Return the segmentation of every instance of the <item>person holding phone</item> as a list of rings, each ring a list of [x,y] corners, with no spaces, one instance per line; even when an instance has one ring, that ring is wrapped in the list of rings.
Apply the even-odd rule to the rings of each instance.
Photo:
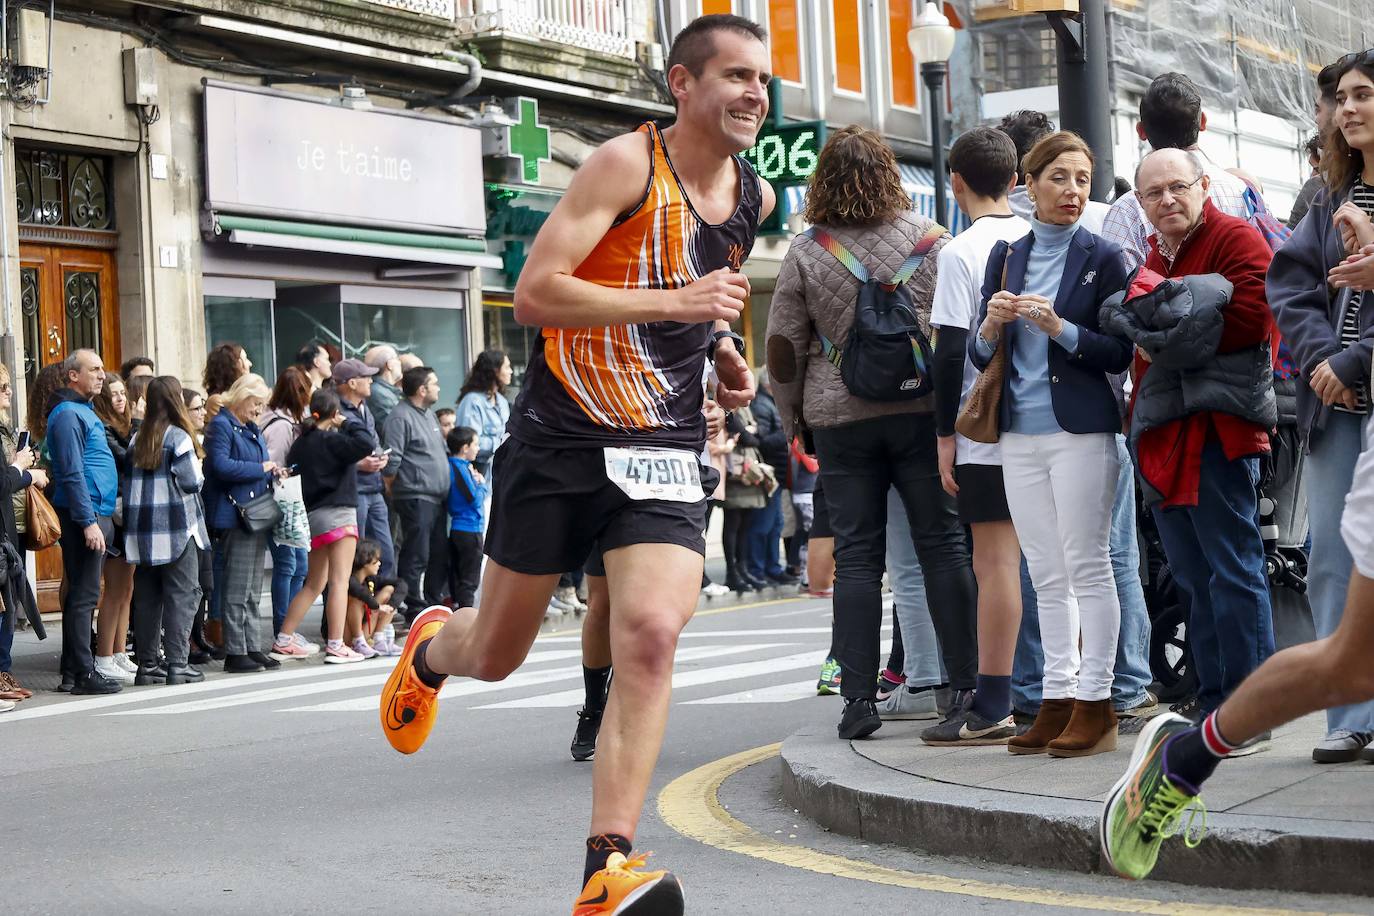
[[[37,619],[38,613],[34,597],[27,580],[23,575],[25,546],[20,536],[17,522],[27,510],[27,493],[30,486],[46,487],[49,479],[44,471],[34,466],[35,456],[30,444],[31,438],[28,430],[21,430],[16,439],[10,412],[13,396],[13,382],[7,367],[0,363],[0,445],[6,465],[0,473],[0,533],[15,550],[21,561],[18,566],[21,576],[9,581],[17,591],[11,593],[16,600],[12,602],[8,594],[0,613],[0,712],[7,703],[12,710],[13,703],[32,697],[33,692],[22,686],[12,672],[12,649],[17,615],[22,608],[29,620]]]
[[[391,449],[382,449],[377,420],[370,406],[375,381],[381,370],[354,358],[340,360],[333,368],[333,378],[344,415],[359,422],[366,430],[373,444],[371,453],[358,462],[358,525],[360,538],[375,541],[381,552],[380,577],[390,580],[396,576],[396,553],[392,535],[391,519],[381,472],[387,466]],[[393,631],[386,634],[392,639],[395,635]]]

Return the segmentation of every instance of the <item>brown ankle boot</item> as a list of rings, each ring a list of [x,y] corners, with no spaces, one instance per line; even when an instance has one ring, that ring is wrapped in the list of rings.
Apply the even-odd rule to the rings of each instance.
[[[1062,734],[1049,743],[1048,754],[1057,757],[1083,757],[1116,750],[1118,720],[1109,698],[1101,701],[1075,701],[1072,716],[1067,727]]]
[[[1073,712],[1075,701],[1071,699],[1044,700],[1030,729],[1022,735],[1012,737],[1008,741],[1008,749],[1009,753],[1026,755],[1046,753],[1050,742],[1059,736],[1068,725]]]

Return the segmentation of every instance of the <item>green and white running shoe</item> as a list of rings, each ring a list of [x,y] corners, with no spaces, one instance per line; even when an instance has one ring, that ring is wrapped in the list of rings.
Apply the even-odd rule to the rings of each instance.
[[[823,664],[817,686],[817,695],[822,696],[834,695],[839,691],[841,680],[841,670],[839,665],[833,657],[828,657]]]
[[[1164,840],[1182,831],[1187,848],[1196,848],[1206,832],[1206,810],[1195,788],[1171,777],[1165,765],[1164,746],[1170,737],[1195,726],[1188,720],[1172,713],[1152,718],[1140,734],[1128,769],[1108,794],[1104,805],[1100,828],[1101,847],[1110,867],[1121,876],[1134,879],[1146,878],[1154,867]]]

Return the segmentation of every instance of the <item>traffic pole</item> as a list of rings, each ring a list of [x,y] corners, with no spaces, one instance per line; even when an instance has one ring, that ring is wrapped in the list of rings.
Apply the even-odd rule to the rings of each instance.
[[[920,68],[922,77],[929,91],[930,115],[930,136],[936,223],[948,227],[945,173],[945,155],[943,133],[944,96],[943,87],[948,69],[946,61],[921,62]]]
[[[1046,13],[1047,18],[1057,37],[1058,89],[1061,128],[1078,133],[1092,150],[1096,161],[1092,186],[1092,199],[1105,202],[1112,192],[1115,178],[1111,124],[1112,103],[1108,73],[1109,49],[1106,32],[1104,0],[1080,0],[1078,16],[1061,12]]]

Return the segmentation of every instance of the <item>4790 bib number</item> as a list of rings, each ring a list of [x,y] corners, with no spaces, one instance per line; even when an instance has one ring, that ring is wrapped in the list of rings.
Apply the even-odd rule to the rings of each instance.
[[[672,449],[606,447],[604,453],[607,478],[633,500],[663,500],[687,503],[695,503],[704,499],[697,456],[689,452]]]

